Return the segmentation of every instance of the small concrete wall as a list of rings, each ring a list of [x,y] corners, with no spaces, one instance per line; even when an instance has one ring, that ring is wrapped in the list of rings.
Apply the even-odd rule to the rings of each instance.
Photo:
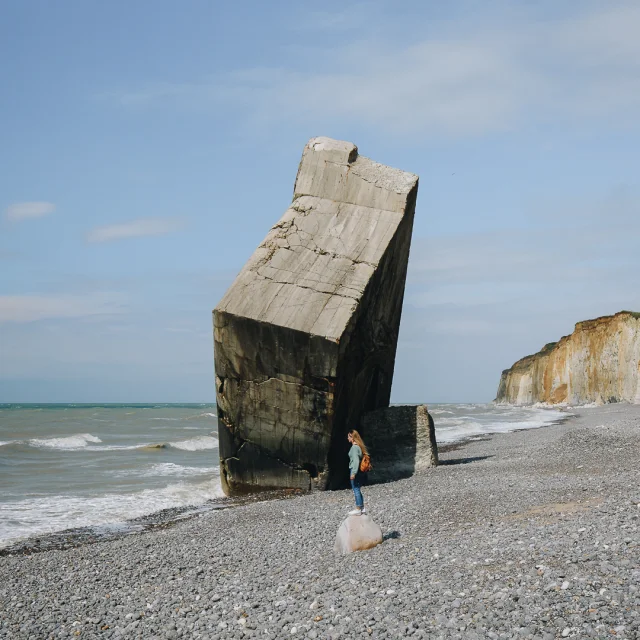
[[[416,472],[439,464],[434,422],[426,405],[404,405],[402,406],[393,406],[367,413],[363,418],[359,430],[369,450],[374,468],[369,474],[369,482],[374,483],[390,481],[411,476]]]

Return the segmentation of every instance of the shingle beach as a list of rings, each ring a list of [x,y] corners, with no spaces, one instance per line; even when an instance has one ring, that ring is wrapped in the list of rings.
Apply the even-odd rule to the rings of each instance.
[[[640,638],[640,406],[621,404],[589,409],[568,409],[576,416],[559,425],[478,439],[441,454],[441,466],[400,481],[364,488],[366,505],[386,536],[382,546],[343,557],[333,554],[334,535],[353,502],[351,491],[317,493],[285,500],[252,503],[221,511],[211,511],[168,528],[64,550],[0,557],[0,637],[5,638],[440,638]]]

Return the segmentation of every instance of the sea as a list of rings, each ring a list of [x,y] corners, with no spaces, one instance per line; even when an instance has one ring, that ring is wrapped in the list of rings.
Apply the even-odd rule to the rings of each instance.
[[[0,404],[0,550],[28,539],[68,530],[89,529],[97,535],[136,529],[135,520],[153,514],[168,514],[166,518],[175,517],[176,508],[186,514],[205,509],[223,497],[220,483],[216,407],[211,404]],[[489,404],[429,404],[429,410],[434,418],[438,443],[444,445],[497,433],[548,426],[568,416],[564,411],[538,407],[518,407]]]

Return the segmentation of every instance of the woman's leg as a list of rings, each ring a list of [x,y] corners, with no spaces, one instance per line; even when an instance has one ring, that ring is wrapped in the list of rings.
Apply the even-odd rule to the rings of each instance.
[[[362,509],[364,505],[364,502],[361,490],[361,482],[357,474],[355,478],[351,480],[352,487],[354,492],[356,507]]]

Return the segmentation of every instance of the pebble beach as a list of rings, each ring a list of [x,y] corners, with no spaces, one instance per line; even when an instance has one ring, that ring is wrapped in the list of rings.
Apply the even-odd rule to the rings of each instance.
[[[441,466],[392,483],[364,487],[367,510],[382,529],[385,541],[375,549],[338,557],[333,550],[335,533],[354,502],[350,491],[316,493],[288,499],[254,502],[227,509],[210,511],[167,527],[71,548],[0,557],[0,638],[405,638],[509,639],[514,638],[640,638],[640,406],[617,404],[594,408],[572,408],[566,421],[549,427],[487,436],[440,453]]]

